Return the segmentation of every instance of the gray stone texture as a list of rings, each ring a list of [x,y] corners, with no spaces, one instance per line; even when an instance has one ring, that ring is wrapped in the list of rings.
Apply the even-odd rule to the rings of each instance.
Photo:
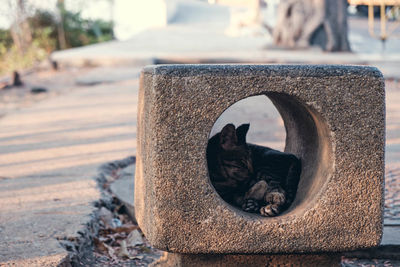
[[[110,189],[113,194],[124,204],[127,209],[127,212],[132,220],[136,222],[135,216],[134,205],[134,194],[133,196],[134,188],[134,181],[135,181],[134,177],[135,169],[136,165],[134,163],[123,169],[118,173],[118,179],[114,181],[110,184]]]
[[[313,65],[166,65],[146,67],[142,72],[139,94],[138,121],[138,148],[135,187],[135,210],[138,223],[148,239],[156,247],[170,252],[185,253],[280,253],[338,251],[372,247],[378,245],[382,237],[383,207],[385,112],[385,97],[383,77],[379,70],[374,67]],[[276,106],[284,121],[287,134],[285,151],[293,153],[302,159],[303,168],[296,199],[290,208],[283,214],[274,218],[267,218],[241,211],[224,202],[216,192],[209,180],[205,153],[210,131],[218,116],[232,104],[247,96],[266,94]]]

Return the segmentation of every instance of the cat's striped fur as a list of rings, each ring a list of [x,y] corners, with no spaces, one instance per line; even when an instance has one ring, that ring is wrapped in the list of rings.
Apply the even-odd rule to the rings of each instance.
[[[249,128],[249,124],[244,124],[235,129],[234,124],[227,124],[223,129],[209,140],[207,151],[207,157],[210,179],[215,189],[224,200],[233,205],[241,208],[245,211],[259,213],[264,216],[275,216],[281,213],[290,206],[294,199],[300,177],[301,167],[301,163],[299,159],[292,154],[282,152],[269,148],[246,143],[246,135]]]

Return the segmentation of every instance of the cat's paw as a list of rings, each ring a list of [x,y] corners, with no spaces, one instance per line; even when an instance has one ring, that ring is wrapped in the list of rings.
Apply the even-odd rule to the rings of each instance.
[[[280,209],[278,205],[276,204],[268,204],[267,206],[261,207],[260,212],[261,215],[267,217],[272,217],[276,216],[280,213]]]
[[[268,203],[272,204],[283,205],[284,204],[286,200],[285,193],[277,191],[272,191],[274,192],[270,192],[265,195],[265,201]]]
[[[263,181],[259,181],[251,187],[249,191],[245,193],[245,199],[251,199],[258,200],[258,201],[262,200],[265,195],[265,194],[267,191],[268,186],[266,182],[262,180]]]
[[[247,212],[254,213],[258,212],[259,208],[259,205],[257,201],[252,199],[246,199],[242,206],[242,210]]]

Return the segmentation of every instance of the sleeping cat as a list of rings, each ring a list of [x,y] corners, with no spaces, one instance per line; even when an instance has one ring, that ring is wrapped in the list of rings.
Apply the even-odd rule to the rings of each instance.
[[[227,124],[223,129],[209,140],[207,150],[207,157],[210,179],[214,187],[221,197],[227,202],[248,212],[260,213],[261,215],[270,217],[278,215],[288,208],[293,201],[296,193],[300,177],[301,167],[301,160],[292,154],[282,152],[266,147],[246,143],[246,135],[249,129],[250,124],[244,124],[235,129],[234,124]]]

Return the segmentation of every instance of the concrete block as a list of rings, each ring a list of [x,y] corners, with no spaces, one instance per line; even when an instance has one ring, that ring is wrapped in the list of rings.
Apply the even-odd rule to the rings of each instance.
[[[297,253],[332,252],[372,247],[379,244],[382,236],[383,206],[385,114],[384,80],[379,70],[372,67],[351,66],[309,65],[161,65],[147,67],[142,71],[139,95],[137,167],[135,177],[135,211],[138,222],[151,244],[160,249],[172,252],[197,254],[204,253]],[[223,201],[210,183],[206,160],[206,147],[213,124],[222,112],[237,101],[253,95],[267,95],[278,109],[284,121],[287,134],[285,151],[293,153],[302,159],[303,168],[296,198],[291,207],[279,217],[267,218],[241,211]]]

